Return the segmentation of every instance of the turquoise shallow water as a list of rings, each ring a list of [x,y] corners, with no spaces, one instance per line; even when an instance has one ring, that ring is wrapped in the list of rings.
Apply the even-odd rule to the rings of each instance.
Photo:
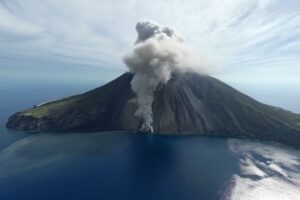
[[[300,157],[299,151],[292,148],[279,145],[255,141],[193,136],[147,135],[128,133],[93,133],[87,134],[73,133],[60,135],[53,133],[47,133],[31,134],[6,130],[4,126],[8,116],[17,111],[48,99],[60,97],[84,91],[92,86],[73,85],[63,86],[50,84],[42,86],[28,82],[19,87],[1,85],[0,115],[0,199],[10,200],[27,199],[35,200],[60,199],[81,199],[85,200],[94,199],[127,199],[169,199],[173,200],[192,199],[292,199],[298,195],[300,190]]]

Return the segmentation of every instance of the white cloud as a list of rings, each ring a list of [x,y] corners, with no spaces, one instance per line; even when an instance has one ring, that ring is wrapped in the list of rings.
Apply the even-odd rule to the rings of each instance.
[[[300,1],[292,0],[283,1],[275,0],[226,0],[222,1],[214,0],[194,0],[184,3],[179,0],[153,1],[148,0],[140,1],[128,0],[124,1],[114,0],[67,0],[63,1],[55,0],[45,0],[41,1],[33,0],[0,0],[0,65],[7,64],[14,65],[17,59],[19,65],[28,60],[32,62],[41,59],[46,63],[54,60],[64,63],[114,68],[124,70],[125,68],[121,61],[121,57],[131,48],[136,38],[134,27],[137,21],[144,20],[153,20],[163,24],[170,24],[182,33],[188,43],[209,57],[222,61],[225,74],[234,69],[237,77],[240,70],[244,72],[251,68],[260,68],[271,69],[276,66],[279,75],[281,71],[295,71],[300,60]],[[11,57],[18,58],[7,61]],[[255,73],[253,69],[248,73]]]
[[[265,200],[298,199],[300,192],[299,183],[300,185],[299,177],[299,150],[289,148],[281,145],[269,143],[259,143],[248,140],[244,140],[228,139],[228,148],[239,158],[239,162],[240,172],[232,177],[232,182],[229,194],[227,199],[236,200],[247,200],[260,199]]]

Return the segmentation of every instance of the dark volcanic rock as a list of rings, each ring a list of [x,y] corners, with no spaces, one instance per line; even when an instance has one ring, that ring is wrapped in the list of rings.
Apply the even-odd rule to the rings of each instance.
[[[156,91],[153,106],[154,131],[165,133],[192,133],[206,135],[217,135],[250,138],[256,138],[276,141],[300,147],[300,115],[274,107],[263,104],[241,93],[217,79],[192,73],[186,73],[184,74],[175,74],[166,85],[160,85]],[[30,109],[17,113],[10,117],[6,127],[18,130],[35,131],[79,131],[77,132],[124,130],[138,131],[142,121],[134,115],[137,108],[134,98],[134,94],[131,89],[130,84],[132,77],[130,73],[126,73],[113,81],[101,87],[83,94],[48,103],[38,107]]]

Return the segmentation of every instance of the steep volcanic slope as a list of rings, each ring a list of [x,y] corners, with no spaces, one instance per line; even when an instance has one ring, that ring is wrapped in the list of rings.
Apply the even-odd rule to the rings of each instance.
[[[184,132],[197,132],[211,134],[232,136],[241,137],[253,137],[265,139],[273,139],[278,141],[282,141],[289,137],[295,139],[295,142],[291,141],[291,143],[300,144],[300,115],[274,107],[260,103],[225,84],[217,79],[207,76],[200,76],[196,74],[186,74],[184,75],[175,75],[173,79],[165,86],[161,87],[157,92],[154,104],[154,129],[161,131]]]
[[[203,76],[192,73],[186,73],[184,74],[174,74],[169,82],[165,85],[161,84],[156,91],[153,106],[154,131],[160,132],[177,133],[191,133],[211,135],[222,135],[227,136],[257,138],[272,140],[300,147],[300,115],[274,107],[260,103],[234,89],[222,82],[209,76]],[[130,73],[126,73],[115,80],[103,86],[89,92],[79,95],[48,103],[38,107],[30,109],[17,113],[10,117],[6,127],[18,130],[37,131],[84,131],[132,130],[136,132],[140,128],[142,121],[134,115],[137,108],[134,98],[134,94],[131,89],[130,84],[132,77]]]

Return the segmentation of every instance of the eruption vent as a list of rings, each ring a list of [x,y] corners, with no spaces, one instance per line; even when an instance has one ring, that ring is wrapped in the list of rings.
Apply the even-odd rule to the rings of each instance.
[[[135,115],[141,118],[143,122],[141,127],[141,131],[153,131],[153,116],[152,105],[154,98],[154,94],[155,90],[159,84],[166,84],[174,72],[178,72],[182,73],[191,70],[203,73],[207,73],[209,68],[207,63],[197,55],[193,49],[184,43],[184,39],[172,29],[169,27],[163,27],[153,22],[137,22],[136,29],[138,36],[133,51],[124,57],[124,61],[132,74],[134,74],[131,84],[132,89],[136,95],[136,99],[138,106],[138,108]]]

